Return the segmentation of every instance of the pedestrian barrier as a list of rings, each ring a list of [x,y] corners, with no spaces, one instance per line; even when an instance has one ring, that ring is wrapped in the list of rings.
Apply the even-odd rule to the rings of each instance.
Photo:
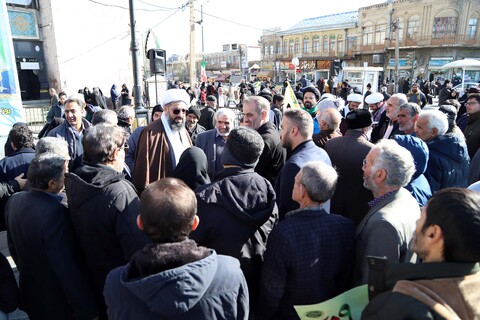
[[[24,114],[24,118],[27,124],[34,134],[38,134],[46,123],[46,116],[51,106],[33,105],[24,105],[23,108]]]

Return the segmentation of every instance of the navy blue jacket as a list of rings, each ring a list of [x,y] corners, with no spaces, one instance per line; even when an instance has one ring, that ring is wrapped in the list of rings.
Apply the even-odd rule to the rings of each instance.
[[[32,190],[28,192],[20,192],[13,195],[7,204],[6,217],[8,231],[9,249],[17,265],[20,275],[21,308],[26,311],[31,319],[92,319],[98,314],[93,296],[93,292],[84,267],[83,257],[77,243],[72,225],[68,215],[68,209],[60,203],[61,197],[52,195],[42,191]]]
[[[192,252],[184,246],[189,240],[180,243],[149,245],[135,255],[130,263],[125,266],[114,269],[107,277],[104,293],[108,308],[108,318],[113,320],[160,319],[248,319],[249,308],[248,289],[237,259],[216,254],[214,250],[209,250],[209,255],[200,259],[192,257],[197,249],[193,247]],[[146,256],[150,247],[154,248],[157,256],[150,259],[138,259],[139,256]],[[183,264],[179,261],[188,254],[193,261]],[[165,252],[165,246],[174,247],[177,252]],[[135,275],[140,268],[141,275]],[[164,259],[163,263],[157,260]]]
[[[420,207],[425,206],[432,195],[432,192],[429,183],[424,175],[427,168],[427,164],[429,159],[429,150],[427,144],[419,138],[409,135],[395,135],[394,140],[401,146],[410,151],[414,159],[416,170],[409,183],[405,188],[408,190],[417,201]]]
[[[294,178],[304,164],[310,161],[322,161],[331,166],[331,162],[329,157],[325,150],[315,145],[315,144],[312,140],[308,140],[297,146],[293,151],[289,159],[286,161],[279,174],[275,186],[275,192],[277,196],[277,203],[279,211],[279,217],[281,221],[287,212],[300,208],[299,207],[298,203],[292,200],[292,194],[294,183]]]
[[[8,184],[12,187],[16,184],[14,178],[18,176],[23,173],[24,174],[23,178],[27,178],[27,174],[29,165],[35,156],[35,151],[31,148],[23,148],[16,151],[8,157],[4,158],[0,162],[0,182],[4,184]],[[4,217],[6,204],[9,198],[9,193],[4,193],[2,198],[0,198],[0,231],[5,229],[5,219]],[[9,189],[12,191],[16,187]]]
[[[355,232],[354,224],[350,219],[334,214],[329,214],[320,207],[312,207],[292,211],[274,228],[269,237],[262,272],[260,287],[260,297],[257,310],[256,319],[299,319],[293,307],[295,305],[315,304],[333,297],[351,288],[352,282],[352,269],[354,254]]]
[[[468,186],[468,180],[470,161],[466,144],[465,142],[452,135],[446,134],[447,135],[438,136],[427,142],[430,154],[429,157],[428,166],[425,175],[430,185],[433,194],[434,193],[441,189],[452,187],[457,187],[464,188]]]

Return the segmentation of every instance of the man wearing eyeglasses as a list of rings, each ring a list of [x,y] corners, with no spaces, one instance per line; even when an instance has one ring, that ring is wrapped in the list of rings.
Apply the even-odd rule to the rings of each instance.
[[[175,168],[184,150],[192,146],[191,140],[185,128],[186,115],[190,102],[190,98],[187,92],[182,89],[170,89],[165,92],[162,103],[164,111],[159,121],[155,121],[149,125],[145,127],[139,139],[132,179],[134,185],[140,194],[149,184],[162,178],[170,176]]]
[[[472,160],[477,151],[480,147],[480,94],[476,93],[469,95],[465,104],[468,116],[467,121],[467,125],[464,131],[467,146],[469,155]]]

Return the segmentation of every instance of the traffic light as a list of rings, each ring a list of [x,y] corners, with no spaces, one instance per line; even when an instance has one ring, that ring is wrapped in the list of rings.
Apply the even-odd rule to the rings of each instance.
[[[150,72],[153,73],[165,73],[166,71],[166,51],[161,49],[150,49],[148,52],[148,58],[150,61]]]

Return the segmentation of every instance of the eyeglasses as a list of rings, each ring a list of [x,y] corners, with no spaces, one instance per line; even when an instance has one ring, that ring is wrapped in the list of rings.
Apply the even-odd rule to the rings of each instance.
[[[367,163],[366,159],[367,158],[363,159],[362,163],[364,167]]]
[[[479,104],[479,102],[475,101],[471,102],[466,102],[465,105],[466,106],[477,104]]]
[[[181,113],[180,112],[184,113],[184,114],[188,111],[185,109],[174,109],[172,110],[173,114],[177,115]]]
[[[119,149],[125,149],[125,150],[129,148],[127,141],[125,141],[122,146],[119,146]]]

